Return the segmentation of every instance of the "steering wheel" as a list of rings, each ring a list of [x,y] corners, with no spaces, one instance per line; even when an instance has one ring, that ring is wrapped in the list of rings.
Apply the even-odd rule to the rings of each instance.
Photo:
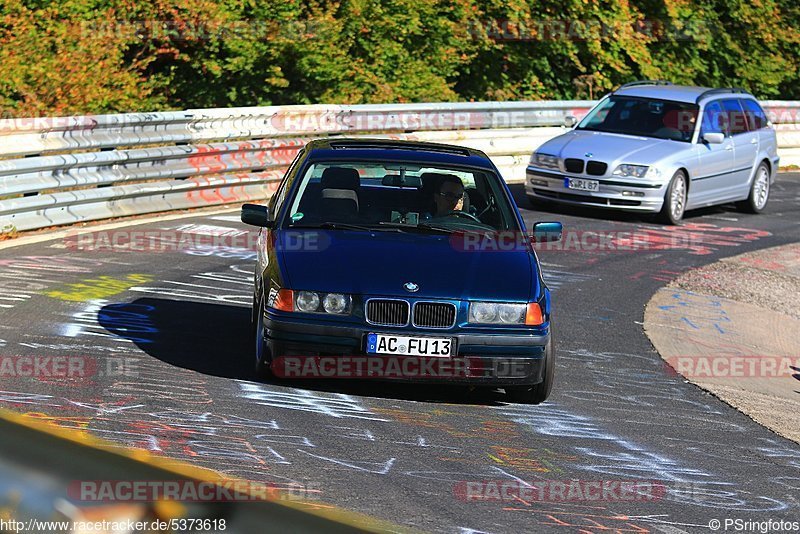
[[[451,216],[462,217],[472,220],[481,224],[484,224],[479,218],[472,214],[464,211],[457,210],[453,210],[443,214],[443,217]]]
[[[490,196],[486,206],[478,215],[479,218],[486,214],[490,209],[494,208],[495,204],[495,200],[494,196]]]

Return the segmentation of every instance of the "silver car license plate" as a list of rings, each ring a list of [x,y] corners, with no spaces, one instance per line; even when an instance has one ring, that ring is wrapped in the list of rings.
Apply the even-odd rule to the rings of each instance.
[[[573,189],[577,190],[595,192],[599,191],[599,181],[595,180],[589,180],[577,178],[565,178],[565,187],[569,189]]]

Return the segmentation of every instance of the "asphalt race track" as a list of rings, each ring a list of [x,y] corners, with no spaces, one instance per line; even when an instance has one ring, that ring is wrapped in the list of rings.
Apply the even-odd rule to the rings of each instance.
[[[254,380],[249,322],[254,251],[235,247],[199,247],[163,252],[84,250],[69,238],[0,250],[0,356],[12,363],[21,357],[52,358],[31,377],[3,365],[0,406],[92,433],[123,447],[136,447],[248,479],[308,490],[321,500],[421,530],[445,532],[703,532],[711,519],[800,521],[800,446],[781,438],[682,379],[666,368],[642,331],[643,307],[655,291],[678,274],[724,257],[800,240],[800,174],[780,174],[765,214],[745,215],[728,206],[690,213],[682,227],[666,228],[637,216],[568,208],[531,211],[519,186],[513,186],[528,225],[537,220],[562,220],[567,232],[622,232],[617,237],[636,231],[650,241],[640,250],[598,250],[590,243],[539,253],[554,300],[558,364],[553,395],[544,406],[510,405],[502,391],[470,391],[466,388],[336,380],[261,383]],[[247,230],[233,211],[131,227],[135,230],[172,230],[236,236]],[[619,491],[594,500],[579,492],[592,482],[637,481],[663,484],[666,490],[638,500],[618,498]],[[474,502],[464,488],[492,488],[467,482],[505,481],[522,486],[538,482],[550,489],[540,498],[507,497]],[[55,357],[82,371],[66,377],[45,375]],[[686,302],[687,319],[710,313]],[[561,485],[563,499],[551,491]]]

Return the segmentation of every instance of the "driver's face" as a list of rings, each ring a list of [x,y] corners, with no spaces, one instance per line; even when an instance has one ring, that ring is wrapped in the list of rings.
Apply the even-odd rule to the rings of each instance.
[[[435,194],[435,200],[437,211],[440,214],[451,211],[460,210],[463,208],[463,198],[464,190],[463,186],[450,182],[446,182],[441,187],[439,192]]]

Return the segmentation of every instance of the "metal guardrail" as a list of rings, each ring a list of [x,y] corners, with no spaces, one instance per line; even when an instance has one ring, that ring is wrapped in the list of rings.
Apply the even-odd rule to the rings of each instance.
[[[322,105],[190,110],[179,112],[141,113],[73,117],[0,120],[0,136],[6,135],[0,148],[0,156],[21,156],[65,151],[114,148],[167,143],[187,143],[216,140],[270,138],[288,136],[316,136],[337,133],[373,133],[414,131],[463,130],[549,126],[560,125],[565,114],[585,112],[593,105],[593,101],[544,101],[540,102],[492,102],[468,103],[334,106]]]
[[[196,110],[90,116],[0,120],[0,159],[0,186],[0,230],[26,230],[105,218],[264,199],[273,192],[285,168],[305,143],[320,136],[345,135],[440,141],[482,149],[494,160],[508,181],[524,179],[524,168],[532,151],[543,142],[563,131],[560,127],[566,114],[583,116],[595,101],[542,101],[334,106],[320,105]],[[784,163],[800,163],[800,102],[766,101],[765,106],[777,128]]]

